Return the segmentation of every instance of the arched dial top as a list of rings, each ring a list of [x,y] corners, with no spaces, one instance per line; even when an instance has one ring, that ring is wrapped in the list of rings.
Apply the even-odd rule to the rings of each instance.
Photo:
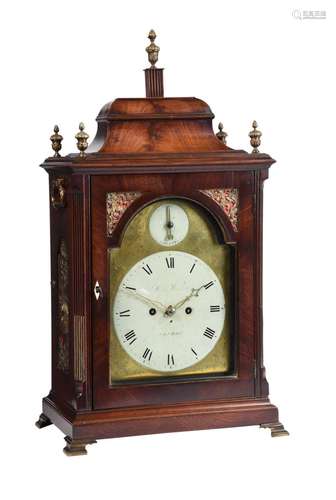
[[[162,251],[150,255],[139,261],[126,273],[119,286],[113,306],[113,315],[114,327],[122,347],[132,359],[150,369],[162,372],[172,372],[192,366],[201,360],[213,350],[223,331],[225,315],[225,301],[222,287],[215,273],[204,261],[189,253],[177,251]]]
[[[211,374],[224,374],[231,370],[230,309],[231,257],[231,247],[223,243],[217,223],[206,210],[191,201],[176,197],[163,198],[150,203],[137,212],[124,229],[119,245],[109,248],[109,304],[110,332],[109,371],[111,384],[149,379],[157,380],[161,377],[207,376]]]

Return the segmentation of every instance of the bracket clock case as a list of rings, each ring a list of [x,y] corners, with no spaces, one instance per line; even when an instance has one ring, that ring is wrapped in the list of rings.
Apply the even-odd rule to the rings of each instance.
[[[42,164],[50,178],[51,268],[52,302],[52,387],[49,395],[43,399],[43,411],[37,423],[40,428],[53,423],[66,435],[66,455],[86,454],[86,446],[98,439],[143,434],[251,425],[269,426],[273,437],[288,434],[279,422],[277,409],[269,400],[262,351],[262,217],[263,183],[274,160],[258,150],[261,134],[255,121],[250,136],[252,153],[228,148],[223,125],[215,135],[212,126],[213,114],[205,102],[195,98],[163,98],[163,70],[156,67],[159,49],[155,42],[155,33],[150,31],[147,52],[151,66],[145,70],[146,98],[118,99],[104,106],[97,117],[98,132],[90,147],[83,123],[76,137],[79,153],[60,157],[62,137],[56,125],[51,139],[54,155]]]

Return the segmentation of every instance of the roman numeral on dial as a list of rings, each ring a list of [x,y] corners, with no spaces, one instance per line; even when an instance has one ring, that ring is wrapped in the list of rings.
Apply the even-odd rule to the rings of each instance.
[[[206,290],[215,284],[213,283],[215,282],[211,281],[210,282],[204,285],[204,287]]]
[[[213,339],[214,335],[215,335],[215,331],[208,327],[207,327],[203,335],[210,339]]]
[[[150,361],[152,356],[152,351],[148,348],[146,348],[142,356],[143,358],[144,359]]]
[[[149,275],[151,275],[153,273],[149,265],[147,264],[141,268]]]
[[[127,332],[124,336],[127,342],[128,340],[129,344],[130,345],[134,343],[137,339],[136,335],[134,331],[135,330],[130,330],[132,331]]]
[[[169,257],[169,260],[168,258],[164,259],[166,260],[167,267],[171,269],[175,267],[174,264],[174,257]]]
[[[119,317],[130,317],[130,310],[124,310],[126,311],[122,311],[119,313]]]
[[[168,366],[173,366],[175,364],[174,360],[174,356],[172,354],[168,354],[167,361]]]
[[[220,306],[218,305],[213,305],[215,306],[210,306],[210,312],[220,312]]]

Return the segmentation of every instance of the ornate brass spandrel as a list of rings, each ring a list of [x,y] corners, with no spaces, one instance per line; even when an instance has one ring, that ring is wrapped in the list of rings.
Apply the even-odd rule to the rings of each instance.
[[[50,140],[52,144],[52,148],[54,151],[54,157],[56,158],[58,158],[62,155],[58,154],[62,147],[62,143],[61,145],[63,139],[62,135],[59,134],[59,129],[58,125],[55,125],[54,128],[54,133],[50,136]]]
[[[56,209],[65,207],[66,203],[66,196],[65,179],[63,178],[56,178],[51,181],[51,202],[52,206]]]
[[[84,131],[85,127],[83,122],[80,122],[79,127],[79,131],[75,136],[75,137],[77,141],[77,147],[80,152],[79,155],[81,157],[85,157],[85,150],[87,149],[88,145],[88,141],[89,135]]]
[[[252,129],[249,133],[250,141],[251,146],[253,147],[252,152],[253,153],[260,153],[259,149],[258,149],[261,143],[261,139],[262,133],[260,130],[257,130],[258,125],[256,121],[254,120],[252,124]]]
[[[229,135],[222,129],[224,128],[222,122],[219,122],[218,126],[219,132],[216,133],[217,138],[223,142],[226,146],[226,137]]]
[[[227,216],[230,221],[235,232],[238,232],[238,219],[239,197],[239,190],[236,188],[218,188],[214,189],[210,189],[200,190],[201,192],[209,197],[218,204]]]
[[[146,51],[148,55],[148,59],[151,64],[151,68],[155,68],[155,65],[158,60],[158,56],[160,49],[154,42],[156,38],[156,34],[154,30],[153,29],[149,31],[148,37],[151,43],[146,47]]]
[[[132,220],[127,227],[120,248],[109,249],[108,253],[109,267],[109,300],[110,320],[109,324],[110,338],[109,371],[110,383],[151,379],[158,380],[164,378],[172,379],[191,375],[202,376],[228,373],[231,367],[230,351],[231,353],[230,336],[232,318],[230,307],[226,309],[225,323],[221,336],[214,348],[203,360],[188,368],[170,373],[163,373],[152,370],[138,363],[129,356],[121,345],[115,332],[112,317],[114,299],[121,281],[127,272],[135,263],[153,253],[166,250],[167,249],[158,243],[151,237],[149,229],[149,220],[152,213],[162,204],[166,203],[167,199],[153,203],[142,209]],[[172,199],[173,203],[180,206],[186,213],[189,220],[189,231],[183,241],[169,248],[173,250],[186,252],[192,254],[206,262],[216,274],[223,288],[226,305],[231,303],[230,291],[231,271],[231,250],[229,246],[218,242],[215,230],[207,215],[198,207],[192,203],[179,199]],[[132,247],[132,252],[128,251]]]
[[[137,198],[141,196],[141,192],[108,192],[106,198],[107,236],[111,236],[120,219],[127,209]]]
[[[58,349],[57,368],[64,372],[68,371],[69,367],[69,294],[68,290],[69,286],[69,264],[67,247],[65,241],[61,239],[57,260],[58,282],[58,339],[57,343]]]

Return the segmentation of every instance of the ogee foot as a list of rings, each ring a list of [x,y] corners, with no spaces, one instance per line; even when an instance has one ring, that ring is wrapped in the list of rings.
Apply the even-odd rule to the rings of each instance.
[[[50,425],[52,425],[52,423],[50,419],[43,413],[41,413],[39,417],[38,421],[35,422],[36,427],[37,427],[40,429]]]
[[[270,428],[271,430],[271,437],[276,437],[287,436],[290,434],[289,433],[280,422],[275,422],[273,423],[269,423],[261,424],[260,427],[263,428]]]
[[[63,450],[66,455],[69,456],[75,456],[86,455],[87,453],[86,446],[89,444],[93,444],[97,442],[98,441],[92,440],[85,440],[73,439],[67,436],[64,438],[67,444],[66,445]]]

